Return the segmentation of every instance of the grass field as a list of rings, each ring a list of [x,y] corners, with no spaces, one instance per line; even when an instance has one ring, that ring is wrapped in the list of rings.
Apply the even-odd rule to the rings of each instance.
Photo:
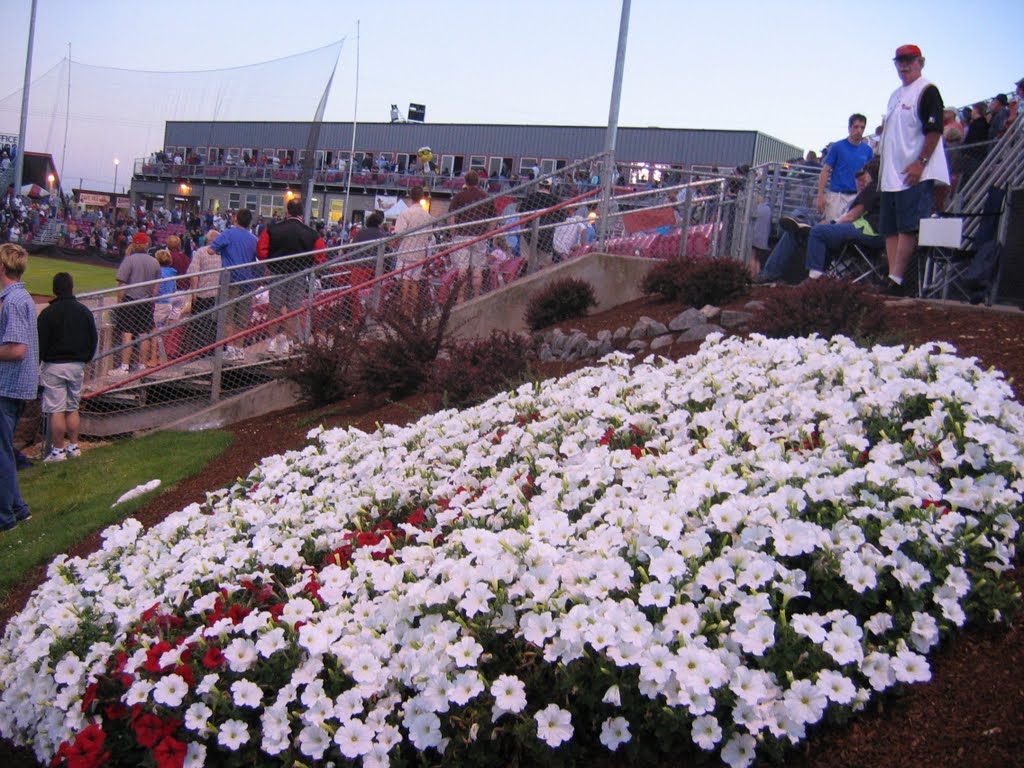
[[[52,295],[52,276],[59,272],[69,272],[73,278],[76,295],[116,287],[115,274],[116,270],[115,266],[99,266],[69,259],[62,259],[40,256],[30,256],[27,269],[23,278],[29,293],[33,295],[45,296]]]
[[[66,551],[91,533],[123,520],[156,495],[166,491],[182,480],[195,474],[224,451],[233,439],[228,431],[211,430],[202,432],[161,432],[88,450],[79,458],[52,464],[39,463],[18,473],[21,490],[31,510],[32,519],[11,531],[0,534],[0,604],[6,601],[12,587],[25,577],[33,567],[47,562],[56,555]],[[161,479],[160,487],[146,494],[121,504],[114,504],[123,493],[155,479]]]

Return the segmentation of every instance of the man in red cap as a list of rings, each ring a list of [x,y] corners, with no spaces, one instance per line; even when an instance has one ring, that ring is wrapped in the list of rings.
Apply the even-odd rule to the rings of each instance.
[[[894,296],[905,296],[904,275],[916,246],[920,220],[930,215],[933,204],[933,188],[935,184],[949,185],[949,173],[942,141],[943,121],[943,104],[938,88],[921,76],[925,60],[917,45],[902,45],[895,51],[894,62],[902,84],[890,97],[884,122],[880,151],[881,157],[880,189],[881,193],[880,230],[885,239],[889,273],[883,293]]]

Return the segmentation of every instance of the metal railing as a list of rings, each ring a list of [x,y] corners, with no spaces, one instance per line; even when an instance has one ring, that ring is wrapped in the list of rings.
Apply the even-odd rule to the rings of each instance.
[[[84,435],[109,435],[162,426],[284,375],[302,348],[321,339],[324,333],[372,333],[379,315],[416,299],[438,308],[457,290],[459,302],[499,289],[519,278],[592,251],[656,258],[729,254],[742,197],[727,178],[702,176],[681,185],[616,188],[605,201],[598,186],[575,181],[576,172],[600,160],[600,156],[581,161],[555,174],[490,195],[479,207],[502,208],[494,215],[467,223],[459,216],[443,214],[422,228],[364,243],[353,243],[318,254],[306,254],[233,267],[197,271],[130,286],[134,300],[124,300],[119,288],[79,296],[93,311],[100,334],[99,352],[87,368],[82,409]],[[594,220],[601,210],[606,222]],[[204,263],[196,252],[193,264]]]

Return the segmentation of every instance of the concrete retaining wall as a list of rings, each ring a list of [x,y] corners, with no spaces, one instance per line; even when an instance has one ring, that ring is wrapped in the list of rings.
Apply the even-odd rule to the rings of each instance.
[[[524,314],[530,300],[552,282],[567,278],[577,278],[588,282],[593,286],[598,304],[592,311],[600,312],[641,297],[640,282],[656,262],[646,258],[590,253],[568,262],[548,267],[537,273],[521,278],[498,290],[457,306],[453,310],[449,327],[452,334],[462,338],[485,337],[494,330],[527,331]]]

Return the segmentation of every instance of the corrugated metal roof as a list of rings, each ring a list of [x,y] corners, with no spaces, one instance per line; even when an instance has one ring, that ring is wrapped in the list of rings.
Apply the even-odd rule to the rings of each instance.
[[[421,146],[430,146],[436,157],[445,154],[549,158],[572,160],[591,156],[603,150],[606,131],[604,127],[577,126],[408,123],[361,123],[356,126],[356,151],[414,152]],[[618,129],[616,157],[620,162],[638,162],[732,166],[788,159],[801,155],[800,148],[756,131],[741,131],[626,127]],[[300,150],[305,147],[310,125],[304,122],[201,122],[167,122],[165,130],[165,145],[197,147],[202,146]],[[318,148],[346,152],[352,145],[352,123],[323,123]]]

